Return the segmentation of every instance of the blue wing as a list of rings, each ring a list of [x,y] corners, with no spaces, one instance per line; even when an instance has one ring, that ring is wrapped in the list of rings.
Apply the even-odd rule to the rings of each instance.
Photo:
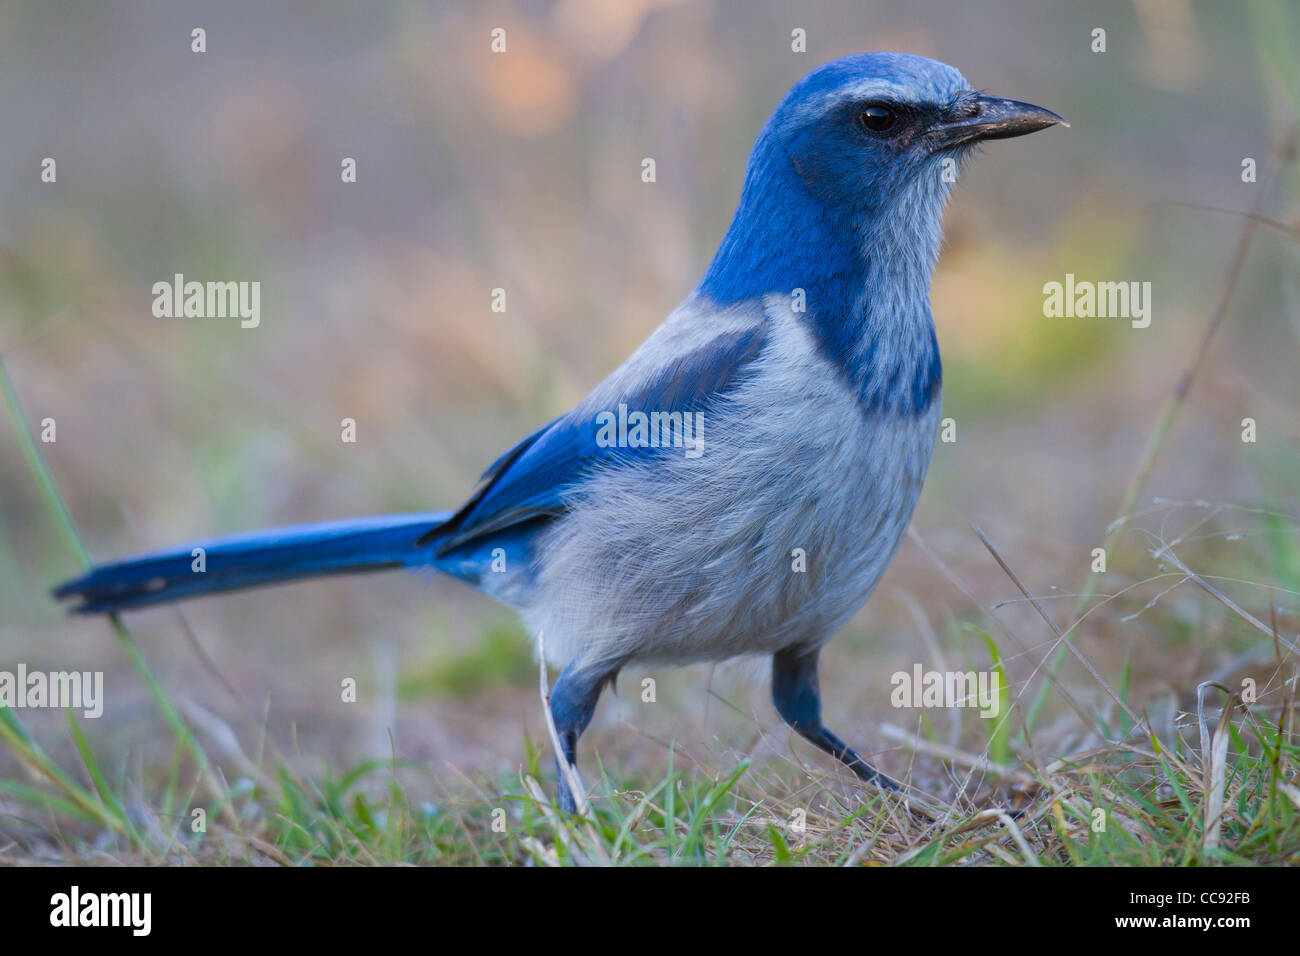
[[[426,543],[435,543],[440,558],[517,525],[553,518],[566,512],[576,488],[596,469],[645,460],[672,452],[668,449],[643,447],[606,447],[597,441],[597,411],[614,411],[620,402],[632,410],[670,412],[702,412],[719,397],[738,386],[767,341],[765,326],[756,325],[739,331],[723,333],[712,340],[663,364],[654,376],[629,387],[604,410],[586,402],[529,436],[504,454],[487,470],[477,491],[448,522],[426,536]]]

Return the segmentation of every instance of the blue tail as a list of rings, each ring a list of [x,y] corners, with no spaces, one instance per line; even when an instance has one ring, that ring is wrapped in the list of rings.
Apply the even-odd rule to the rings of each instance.
[[[82,576],[59,585],[53,592],[55,598],[79,600],[70,610],[84,614],[107,613],[221,592],[311,577],[433,564],[437,544],[415,544],[450,518],[449,511],[376,517],[267,529],[251,533],[196,542],[190,545],[98,566]]]

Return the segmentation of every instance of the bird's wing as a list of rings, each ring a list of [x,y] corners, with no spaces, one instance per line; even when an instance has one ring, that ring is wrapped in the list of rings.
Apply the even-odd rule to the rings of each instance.
[[[477,490],[446,524],[427,536],[427,543],[436,544],[439,555],[520,523],[564,513],[580,483],[595,470],[648,461],[659,455],[682,453],[681,449],[657,447],[606,447],[597,442],[598,416],[603,411],[617,415],[620,404],[630,412],[703,412],[711,402],[735,387],[762,350],[767,331],[759,313],[752,322],[724,329],[711,338],[697,329],[688,337],[670,334],[653,337],[573,411],[554,420],[507,451],[487,470]],[[680,348],[683,342],[694,340],[689,349]]]

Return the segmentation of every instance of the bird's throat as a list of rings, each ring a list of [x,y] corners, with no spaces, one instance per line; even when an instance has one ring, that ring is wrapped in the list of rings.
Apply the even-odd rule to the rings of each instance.
[[[826,360],[835,367],[866,413],[925,414],[939,393],[942,372],[929,302],[929,284],[937,253],[943,196],[927,196],[875,210],[833,208],[808,198],[793,180],[780,189],[754,189],[748,182],[736,215],[697,292],[723,305],[774,294],[789,296],[794,310],[801,313]]]

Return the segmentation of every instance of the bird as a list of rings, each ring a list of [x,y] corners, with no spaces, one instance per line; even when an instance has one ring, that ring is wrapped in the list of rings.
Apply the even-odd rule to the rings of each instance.
[[[823,724],[818,669],[821,648],[866,602],[900,545],[922,490],[940,423],[942,367],[928,291],[942,242],[941,217],[961,162],[982,143],[1069,124],[1049,109],[976,91],[955,67],[910,53],[852,54],[812,69],[788,91],[759,132],[748,161],[736,211],[700,282],[647,339],[577,405],[501,453],[458,509],[273,528],[203,541],[94,567],[52,591],[78,614],[109,614],[221,592],[321,576],[399,568],[432,568],[514,608],[559,671],[548,698],[556,738],[557,804],[576,812],[577,748],[604,691],[627,665],[682,665],[747,657],[771,658],[771,701],[788,727],[881,791],[900,787]]]

